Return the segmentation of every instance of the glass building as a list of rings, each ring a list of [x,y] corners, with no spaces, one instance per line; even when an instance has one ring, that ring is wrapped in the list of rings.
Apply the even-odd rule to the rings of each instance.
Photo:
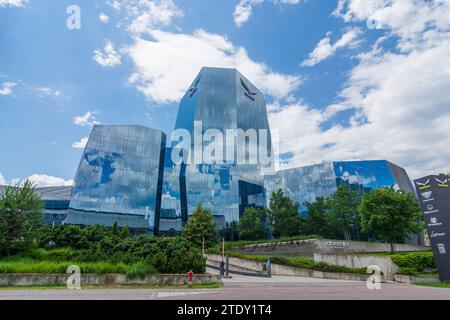
[[[215,217],[216,223],[221,229],[233,221],[237,221],[245,208],[252,205],[259,206],[265,206],[264,178],[261,174],[262,166],[257,162],[251,162],[252,157],[257,156],[259,146],[262,140],[259,134],[251,137],[249,131],[266,133],[266,154],[271,156],[271,138],[265,101],[262,93],[247,79],[235,69],[215,68],[203,68],[200,72],[182,99],[180,104],[174,132],[185,129],[194,139],[188,142],[172,140],[172,146],[181,149],[180,153],[186,161],[176,169],[180,177],[176,182],[182,183],[179,187],[181,200],[186,199],[186,204],[181,205],[182,214],[186,217],[190,216],[198,204],[211,211]],[[206,149],[217,139],[222,139],[223,144],[212,153],[214,160],[209,162],[202,158]],[[210,129],[220,133],[210,140],[204,139]],[[226,135],[230,129],[237,134],[230,136]],[[198,132],[200,136],[201,141],[195,140]],[[196,154],[195,147],[200,149],[200,155]]]
[[[115,222],[120,226],[127,226],[134,232],[141,233],[158,232],[160,217],[162,185],[163,177],[164,154],[166,139],[166,135],[160,131],[140,126],[126,125],[108,125],[104,126],[95,126],[92,131],[82,157],[74,182],[66,223],[80,225],[100,224],[111,227]]]
[[[395,188],[414,193],[412,184],[405,170],[386,160],[378,160],[374,161],[354,161],[332,162],[309,166],[282,170],[272,176],[266,176],[265,185],[269,199],[271,193],[281,188],[287,196],[300,204],[300,210],[299,214],[306,216],[307,212],[304,202],[314,202],[317,197],[327,197],[336,191],[338,186],[343,185],[347,185],[352,190],[361,195],[377,188],[393,186]]]
[[[329,162],[283,170],[268,176],[266,169],[273,168],[272,140],[264,96],[251,82],[235,69],[217,68],[202,68],[180,102],[174,133],[169,143],[170,147],[166,148],[166,135],[160,131],[140,126],[126,125],[94,126],[80,162],[73,187],[39,188],[46,207],[46,223],[52,224],[63,223],[82,225],[100,224],[111,227],[116,221],[119,226],[127,226],[135,233],[151,233],[165,235],[179,234],[198,204],[212,212],[218,226],[221,230],[233,221],[238,221],[246,207],[267,207],[272,192],[281,189],[292,199],[300,204],[299,215],[307,215],[305,201],[312,202],[317,198],[329,196],[341,185],[346,185],[361,195],[375,188],[391,186],[413,193],[413,187],[405,170],[385,160]],[[186,133],[189,137],[187,141],[181,133]],[[260,161],[264,155],[269,162]],[[177,156],[185,161],[176,161]]]
[[[40,187],[36,188],[36,191],[41,198],[43,202],[44,210],[44,219],[42,223],[45,224],[55,225],[62,224],[66,218],[69,206],[70,198],[72,187],[70,186],[58,186],[56,187]],[[6,187],[0,185],[0,196]]]
[[[171,156],[172,148],[167,148],[165,152],[163,182],[162,191],[161,208],[159,234],[162,235],[175,235],[180,233],[187,220],[186,201],[181,199],[181,194],[185,194],[180,191],[180,186],[185,184],[181,179],[182,177],[180,174],[181,166],[176,166],[173,162]]]

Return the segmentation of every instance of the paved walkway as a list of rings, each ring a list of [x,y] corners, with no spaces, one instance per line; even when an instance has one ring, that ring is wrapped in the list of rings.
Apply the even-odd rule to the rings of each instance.
[[[0,290],[0,300],[22,299],[27,300],[43,299],[48,300],[142,300],[163,299],[182,300],[236,300],[251,299],[262,300],[273,299],[277,300],[300,299],[338,299],[342,300],[377,299],[435,299],[439,300],[443,299],[450,300],[450,289],[425,287],[395,283],[383,283],[380,290],[371,290],[367,289],[365,282],[278,276],[267,278],[240,276],[234,276],[229,279],[224,279],[224,288],[214,289],[170,289],[166,290],[156,289],[107,289],[74,291],[70,290]]]

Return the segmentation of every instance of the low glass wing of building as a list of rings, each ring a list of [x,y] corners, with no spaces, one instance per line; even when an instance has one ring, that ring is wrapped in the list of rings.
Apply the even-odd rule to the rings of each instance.
[[[395,188],[414,193],[412,184],[405,170],[385,160],[351,161],[331,162],[314,165],[283,170],[272,176],[266,176],[265,183],[268,200],[273,191],[280,189],[294,201],[300,204],[300,215],[307,215],[307,210],[304,204],[306,202],[313,202],[319,197],[326,197],[334,193],[339,185],[347,185],[352,190],[361,195],[377,188],[393,186]]]
[[[66,223],[80,225],[100,224],[111,227],[115,222],[121,227],[127,226],[135,232],[158,233],[160,214],[164,159],[164,154],[166,137],[163,132],[137,125],[108,125],[104,126],[96,125],[93,129],[83,154],[74,182]]]
[[[37,187],[36,191],[41,198],[43,202],[44,210],[44,219],[41,224],[55,225],[62,224],[66,218],[69,206],[70,198],[72,187],[70,186],[57,186],[53,187]],[[0,195],[2,194],[7,186],[0,185]]]

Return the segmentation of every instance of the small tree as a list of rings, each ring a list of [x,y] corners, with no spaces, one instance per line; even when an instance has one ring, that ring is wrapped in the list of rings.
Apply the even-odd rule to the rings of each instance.
[[[37,193],[31,181],[26,180],[21,188],[19,185],[6,187],[3,194],[0,198],[0,254],[9,255],[14,252],[27,248],[34,239],[36,230],[38,226],[42,221],[44,212],[43,203],[40,197]]]
[[[386,188],[376,189],[363,196],[359,209],[361,213],[361,222],[362,230],[366,232],[372,232],[378,236],[380,240],[384,240],[390,243],[391,254],[395,252],[394,242],[403,240],[408,237],[408,234],[420,232],[423,228],[422,217],[420,209],[412,194],[391,188]]]
[[[269,204],[268,216],[272,229],[272,233],[274,237],[292,236],[296,235],[300,233],[301,225],[301,219],[298,212],[300,206],[298,203],[294,203],[290,198],[284,195],[283,191],[280,189],[277,191],[272,193]]]
[[[218,243],[218,232],[212,215],[209,211],[205,209],[199,204],[188,221],[182,232],[183,236],[191,242],[194,246],[198,247],[202,247],[203,237],[205,240],[205,247],[211,247]]]
[[[244,240],[257,240],[265,238],[265,227],[264,222],[266,218],[266,214],[265,210],[257,208],[247,208],[244,212],[239,221],[238,226],[238,230],[240,238]]]
[[[359,220],[358,208],[359,202],[358,196],[355,192],[351,191],[349,187],[344,185],[342,185],[337,188],[336,192],[329,196],[327,200],[328,212],[328,217],[331,227],[343,233],[346,240],[351,240],[351,236],[350,229],[351,226],[358,226]]]

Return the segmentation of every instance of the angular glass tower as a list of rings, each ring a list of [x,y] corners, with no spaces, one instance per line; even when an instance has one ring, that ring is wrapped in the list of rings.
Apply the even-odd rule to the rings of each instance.
[[[176,124],[175,131],[183,129],[189,132],[192,137],[190,154],[185,148],[183,155],[195,159],[195,163],[187,161],[184,166],[178,166],[177,171],[180,176],[180,195],[182,203],[180,216],[190,216],[197,205],[201,204],[212,212],[219,228],[223,228],[228,223],[238,220],[245,207],[253,205],[264,206],[265,202],[264,182],[259,161],[255,162],[250,161],[251,157],[255,156],[261,143],[265,142],[266,154],[271,155],[272,149],[270,132],[265,101],[262,93],[247,79],[235,69],[215,68],[202,68],[200,72],[182,99],[179,108]],[[224,144],[219,153],[224,154],[221,159],[210,162],[198,158],[193,150],[197,148],[204,150],[211,144],[212,140],[202,139],[196,139],[199,135],[206,135],[210,129],[222,132]],[[232,130],[236,133],[240,129],[243,135],[227,136],[227,130]],[[259,134],[252,140],[247,134],[250,129]],[[259,132],[265,132],[267,141],[262,141]],[[172,147],[181,147],[176,141],[172,141]],[[240,151],[244,158],[239,158]]]
[[[119,226],[128,226],[133,232],[140,233],[158,232],[160,217],[161,199],[164,159],[166,136],[163,132],[141,126],[125,125],[94,126],[82,157],[75,179],[70,202],[69,209],[65,223],[80,225],[100,224],[111,227],[116,221]]]

